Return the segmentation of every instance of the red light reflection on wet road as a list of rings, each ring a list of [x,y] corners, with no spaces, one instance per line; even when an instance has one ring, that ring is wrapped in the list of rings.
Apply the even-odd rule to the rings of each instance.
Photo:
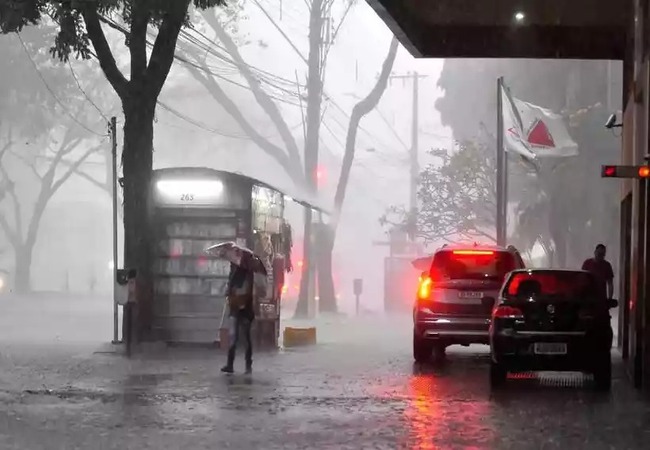
[[[467,393],[463,396],[461,383],[450,378],[433,375],[414,375],[409,381],[407,388],[407,405],[403,413],[407,434],[407,439],[403,448],[428,450],[452,448],[485,448],[493,441],[494,433],[489,424],[489,399],[474,392],[471,386],[467,386]]]

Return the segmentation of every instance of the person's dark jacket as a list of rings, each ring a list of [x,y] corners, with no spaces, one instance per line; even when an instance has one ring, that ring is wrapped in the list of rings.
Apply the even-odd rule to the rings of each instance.
[[[251,320],[255,317],[253,298],[253,272],[231,263],[231,265],[227,289],[230,316],[234,316],[241,315]],[[241,291],[246,285],[246,288]]]

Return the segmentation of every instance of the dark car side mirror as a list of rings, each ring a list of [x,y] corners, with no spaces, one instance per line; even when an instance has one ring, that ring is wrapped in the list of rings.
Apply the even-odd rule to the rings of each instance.
[[[618,300],[614,299],[609,299],[608,302],[608,308],[612,309],[618,307],[619,303]]]
[[[494,297],[488,297],[490,296],[486,297],[483,297],[481,301],[482,301],[482,305],[487,308],[491,309],[493,308],[496,301]]]

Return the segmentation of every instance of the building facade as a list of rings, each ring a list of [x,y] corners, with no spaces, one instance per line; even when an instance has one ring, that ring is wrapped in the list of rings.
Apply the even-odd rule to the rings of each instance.
[[[648,212],[649,185],[646,179],[630,179],[623,182],[621,190],[621,253],[620,270],[621,323],[622,335],[619,343],[630,375],[636,387],[647,389],[650,385],[650,278],[648,274],[648,267],[650,255],[650,244]],[[647,164],[649,159],[648,138],[650,79],[649,57],[650,51],[650,21],[648,0],[631,0],[634,4],[633,13],[630,17],[627,36],[628,44],[624,62],[624,73],[622,155],[622,164],[638,165]]]

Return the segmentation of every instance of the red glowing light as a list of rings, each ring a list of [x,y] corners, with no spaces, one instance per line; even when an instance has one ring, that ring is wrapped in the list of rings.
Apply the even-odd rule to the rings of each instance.
[[[417,295],[419,300],[426,300],[430,298],[433,283],[430,277],[426,277],[421,280],[418,289]]]
[[[452,252],[455,255],[481,255],[485,256],[494,254],[494,251],[486,250],[456,250]]]
[[[500,306],[495,309],[494,314],[494,318],[519,318],[523,317],[522,311],[517,308],[509,306]]]

